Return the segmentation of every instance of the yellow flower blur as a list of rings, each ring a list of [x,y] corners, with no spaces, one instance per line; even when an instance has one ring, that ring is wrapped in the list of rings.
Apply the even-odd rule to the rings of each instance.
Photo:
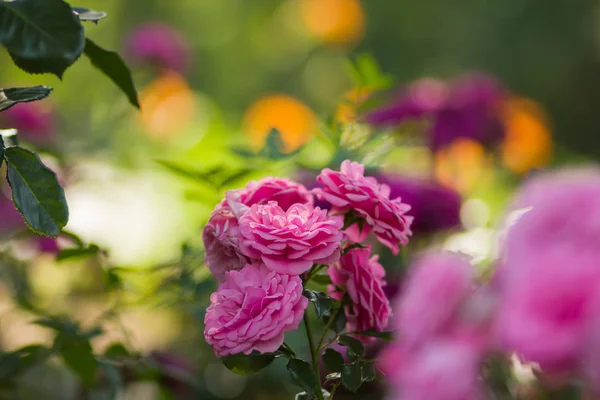
[[[467,193],[472,190],[477,183],[483,178],[486,171],[490,171],[490,163],[484,148],[479,142],[464,138],[459,138],[449,145],[437,151],[435,155],[435,173],[438,180],[441,184],[454,189],[461,193]]]
[[[359,0],[300,0],[300,9],[303,20],[308,30],[320,41],[327,44],[350,44],[358,42],[363,37],[365,26],[365,15],[361,4]]]
[[[259,149],[264,146],[266,137],[273,128],[277,129],[281,134],[285,152],[291,152],[308,142],[318,127],[318,120],[313,111],[300,101],[287,95],[277,94],[261,98],[251,105],[246,112],[243,123],[244,132],[249,136],[251,148]]]
[[[184,78],[175,72],[168,70],[148,85],[141,94],[141,109],[140,120],[145,130],[151,138],[164,140],[175,137],[191,125],[194,119],[196,106],[194,94]]]
[[[337,108],[335,115],[336,121],[343,124],[354,122],[358,117],[358,112],[363,103],[369,98],[372,93],[372,89],[361,87],[363,88],[355,88],[350,90],[344,94],[342,101]]]
[[[506,136],[501,149],[502,163],[510,170],[519,174],[524,174],[532,169],[545,166],[550,160],[552,152],[552,138],[547,117],[542,107],[534,101],[523,98],[512,98],[507,105],[505,121],[506,127]]]

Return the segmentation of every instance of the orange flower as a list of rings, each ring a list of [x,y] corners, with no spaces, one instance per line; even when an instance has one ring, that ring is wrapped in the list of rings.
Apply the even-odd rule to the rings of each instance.
[[[510,170],[519,174],[524,174],[532,169],[544,166],[549,162],[552,152],[552,139],[547,116],[542,107],[537,103],[528,99],[515,97],[509,100],[505,113],[506,135],[501,148],[502,163]]]
[[[316,130],[318,126],[318,121],[313,111],[300,101],[290,96],[279,94],[274,94],[258,99],[255,103],[250,106],[246,112],[243,123],[243,128],[245,132],[249,137],[253,148],[258,149],[264,146],[266,137],[273,128],[277,129],[280,133],[284,146],[284,151],[289,152],[293,151],[305,144]]]
[[[167,139],[176,136],[191,125],[194,119],[196,106],[194,94],[183,77],[174,72],[170,71],[163,74],[147,86],[141,94],[141,109],[140,120],[147,133],[154,139]]]
[[[363,37],[365,26],[365,18],[363,9],[359,0],[300,0],[300,9],[302,17],[307,28],[317,39],[326,44],[350,44],[358,42]]]
[[[459,138],[449,145],[442,148],[435,153],[435,173],[438,180],[442,185],[452,188],[461,193],[467,193],[474,187],[476,183],[482,179],[486,171],[489,171],[489,160],[484,148],[479,142],[464,138]]]
[[[335,119],[339,122],[345,124],[353,122],[357,119],[359,110],[363,103],[368,100],[372,93],[371,89],[363,87],[358,87],[347,91],[344,95],[341,103],[339,104],[335,113]]]

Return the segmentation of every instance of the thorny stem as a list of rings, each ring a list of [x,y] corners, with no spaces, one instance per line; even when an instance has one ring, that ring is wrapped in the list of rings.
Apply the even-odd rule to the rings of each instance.
[[[309,320],[308,313],[304,312],[304,323],[310,350],[313,368],[317,380],[316,395],[319,400],[324,400],[320,380],[320,374],[318,360],[318,350],[319,349],[315,348]]]

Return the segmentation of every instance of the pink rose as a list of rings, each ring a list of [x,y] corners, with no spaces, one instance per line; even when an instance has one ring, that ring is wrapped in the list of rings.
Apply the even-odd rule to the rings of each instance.
[[[305,186],[290,179],[284,178],[267,177],[257,181],[252,181],[247,184],[245,188],[232,191],[233,192],[221,205],[227,205],[231,195],[240,203],[249,207],[255,204],[266,204],[271,201],[276,201],[281,208],[286,211],[294,204],[298,203],[313,206],[314,202],[313,195],[307,190]]]
[[[227,271],[240,269],[250,260],[242,254],[239,248],[239,236],[240,234],[237,219],[229,207],[222,207],[213,211],[208,222],[204,228],[203,233],[203,240],[205,247],[205,263],[218,282],[223,282]]]
[[[349,331],[360,332],[372,329],[381,332],[386,328],[391,311],[388,299],[383,291],[385,271],[379,263],[377,255],[371,257],[371,246],[363,248],[354,248],[341,257],[339,262],[329,267],[328,273],[334,285],[346,290],[352,302],[352,309],[346,309]],[[333,285],[329,289],[330,295],[335,298],[341,300],[343,293],[337,292]]]
[[[283,343],[284,333],[297,329],[309,301],[304,295],[301,277],[275,273],[259,263],[247,265],[239,271],[233,270],[226,273],[225,281],[211,297],[211,303],[205,317],[205,336],[207,343],[211,345],[215,353],[219,357],[242,353],[249,354],[255,350],[261,353],[275,352]]]
[[[591,170],[586,172],[576,171],[542,175],[531,180],[517,198],[516,205],[532,207],[508,231],[503,251],[504,255],[501,273],[498,277],[499,305],[496,327],[500,345],[506,350],[518,353],[527,361],[537,363],[548,373],[568,373],[580,367],[582,356],[586,351],[585,340],[592,324],[598,313],[595,306],[600,287],[600,172]]]
[[[255,204],[240,218],[239,222],[241,235],[240,248],[243,253],[252,259],[261,259],[270,270],[293,275],[299,275],[309,270],[313,264],[329,264],[338,260],[340,256],[341,242],[344,236],[341,230],[343,223],[340,219],[332,219],[327,216],[327,211],[301,204],[294,204],[286,211],[275,202],[270,202],[265,205]]]
[[[461,307],[473,291],[474,281],[474,269],[463,256],[451,253],[431,253],[423,256],[416,262],[408,276],[405,288],[399,299],[396,310],[397,314],[395,323],[404,344],[408,347],[417,346],[436,335],[447,334],[455,327],[457,317]]]
[[[394,394],[393,399],[412,400],[473,400],[484,399],[479,377],[482,356],[478,349],[465,342],[450,340],[436,340],[419,351],[413,353],[402,354],[393,377],[389,381],[393,386],[392,390]],[[400,352],[395,354],[400,356]]]
[[[315,189],[318,196],[322,199],[331,203],[336,212],[347,212],[352,211],[365,220],[367,225],[371,227],[373,233],[381,243],[390,248],[394,254],[399,254],[398,244],[408,244],[408,238],[412,234],[410,228],[413,218],[405,214],[410,210],[410,206],[402,202],[400,198],[390,199],[390,188],[386,185],[379,184],[376,179],[364,176],[364,166],[358,163],[347,160],[341,164],[341,173],[330,169],[324,169],[316,180],[323,185],[323,189]]]

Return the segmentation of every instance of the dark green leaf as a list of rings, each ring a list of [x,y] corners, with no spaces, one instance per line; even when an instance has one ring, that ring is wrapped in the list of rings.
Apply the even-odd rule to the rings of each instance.
[[[328,285],[332,283],[330,278],[328,274],[324,273],[326,274],[319,273],[311,277],[311,281],[312,281],[320,285]]]
[[[107,12],[100,12],[89,9],[82,7],[73,7],[73,11],[78,18],[82,21],[90,21],[96,23],[107,16]]]
[[[78,326],[74,322],[67,320],[59,318],[47,317],[49,318],[41,318],[33,321],[33,325],[34,324],[55,330],[59,332],[71,335],[76,335],[78,330]]]
[[[13,201],[15,205],[24,218],[30,228],[35,232],[51,236],[57,236],[68,221],[69,214],[64,192],[58,181],[56,174],[45,166],[37,155],[20,147],[10,147],[5,150],[4,156],[8,166],[7,173],[8,180],[12,189]]]
[[[386,341],[390,341],[393,339],[394,333],[395,332],[389,331],[385,331],[379,332],[375,330],[371,329],[369,330],[355,333],[357,334],[366,336],[379,338]]]
[[[347,355],[351,360],[355,361],[359,359],[364,355],[365,350],[363,344],[359,340],[347,335],[341,335],[337,340],[339,344],[347,347]]]
[[[338,352],[328,347],[323,354],[323,361],[325,365],[330,372],[341,372],[344,362],[343,356]]]
[[[335,320],[333,324],[332,323],[332,328],[336,333],[340,333],[341,332],[345,329],[347,320],[346,317],[344,310],[340,310],[342,311],[338,312]]]
[[[361,362],[362,376],[362,380],[365,382],[370,382],[376,379],[377,374],[374,366],[373,363],[369,362]]]
[[[221,359],[224,365],[233,372],[240,375],[251,375],[267,367],[275,358],[275,354],[260,354],[255,352],[248,355],[238,354],[225,357]]]
[[[105,350],[104,354],[107,358],[114,359],[124,358],[129,356],[129,352],[125,346],[121,343],[113,343]]]
[[[106,362],[100,362],[99,365],[100,369],[104,372],[108,381],[108,385],[107,392],[105,398],[113,400],[117,399],[119,394],[123,388],[123,378],[118,368],[114,365],[110,363]]]
[[[309,299],[309,301],[313,303],[317,315],[320,319],[327,314],[331,310],[335,300],[328,296],[324,293],[312,290],[307,289],[303,291],[303,295]]]
[[[61,78],[65,70],[79,58],[84,49],[84,39],[83,28],[79,20],[74,14],[70,6],[62,0],[17,0],[8,2],[4,1],[0,2],[0,42],[6,47],[17,66],[30,73],[52,73]]]
[[[0,355],[0,381],[10,380],[11,378],[19,373],[20,364],[21,360],[21,356],[16,352],[11,352]]]
[[[366,246],[360,243],[354,243],[348,246],[343,249],[342,255],[345,255],[352,250],[358,248],[365,248]]]
[[[347,364],[343,366],[341,374],[342,383],[346,388],[352,392],[356,392],[360,387],[362,383],[362,371],[361,367],[357,362],[352,364]]]
[[[137,91],[132,77],[131,72],[123,60],[117,52],[106,50],[98,45],[88,38],[86,38],[85,45],[85,55],[90,59],[91,63],[116,84],[125,94],[128,98],[130,103],[135,107],[140,108]]]
[[[287,365],[287,368],[294,383],[301,387],[307,394],[313,394],[316,392],[318,384],[317,383],[317,378],[310,364],[300,359],[290,359]]]
[[[9,88],[0,90],[0,111],[3,111],[19,103],[26,103],[41,100],[49,96],[53,89],[43,85],[38,86],[17,88]]]
[[[89,257],[94,256],[98,254],[100,250],[98,246],[94,244],[92,244],[86,247],[72,248],[65,249],[59,252],[56,256],[56,261],[62,261],[73,258],[84,257]]]
[[[59,351],[65,364],[78,376],[84,385],[89,386],[94,383],[97,363],[92,351],[92,348],[89,342],[85,341],[70,341],[65,343]]]

